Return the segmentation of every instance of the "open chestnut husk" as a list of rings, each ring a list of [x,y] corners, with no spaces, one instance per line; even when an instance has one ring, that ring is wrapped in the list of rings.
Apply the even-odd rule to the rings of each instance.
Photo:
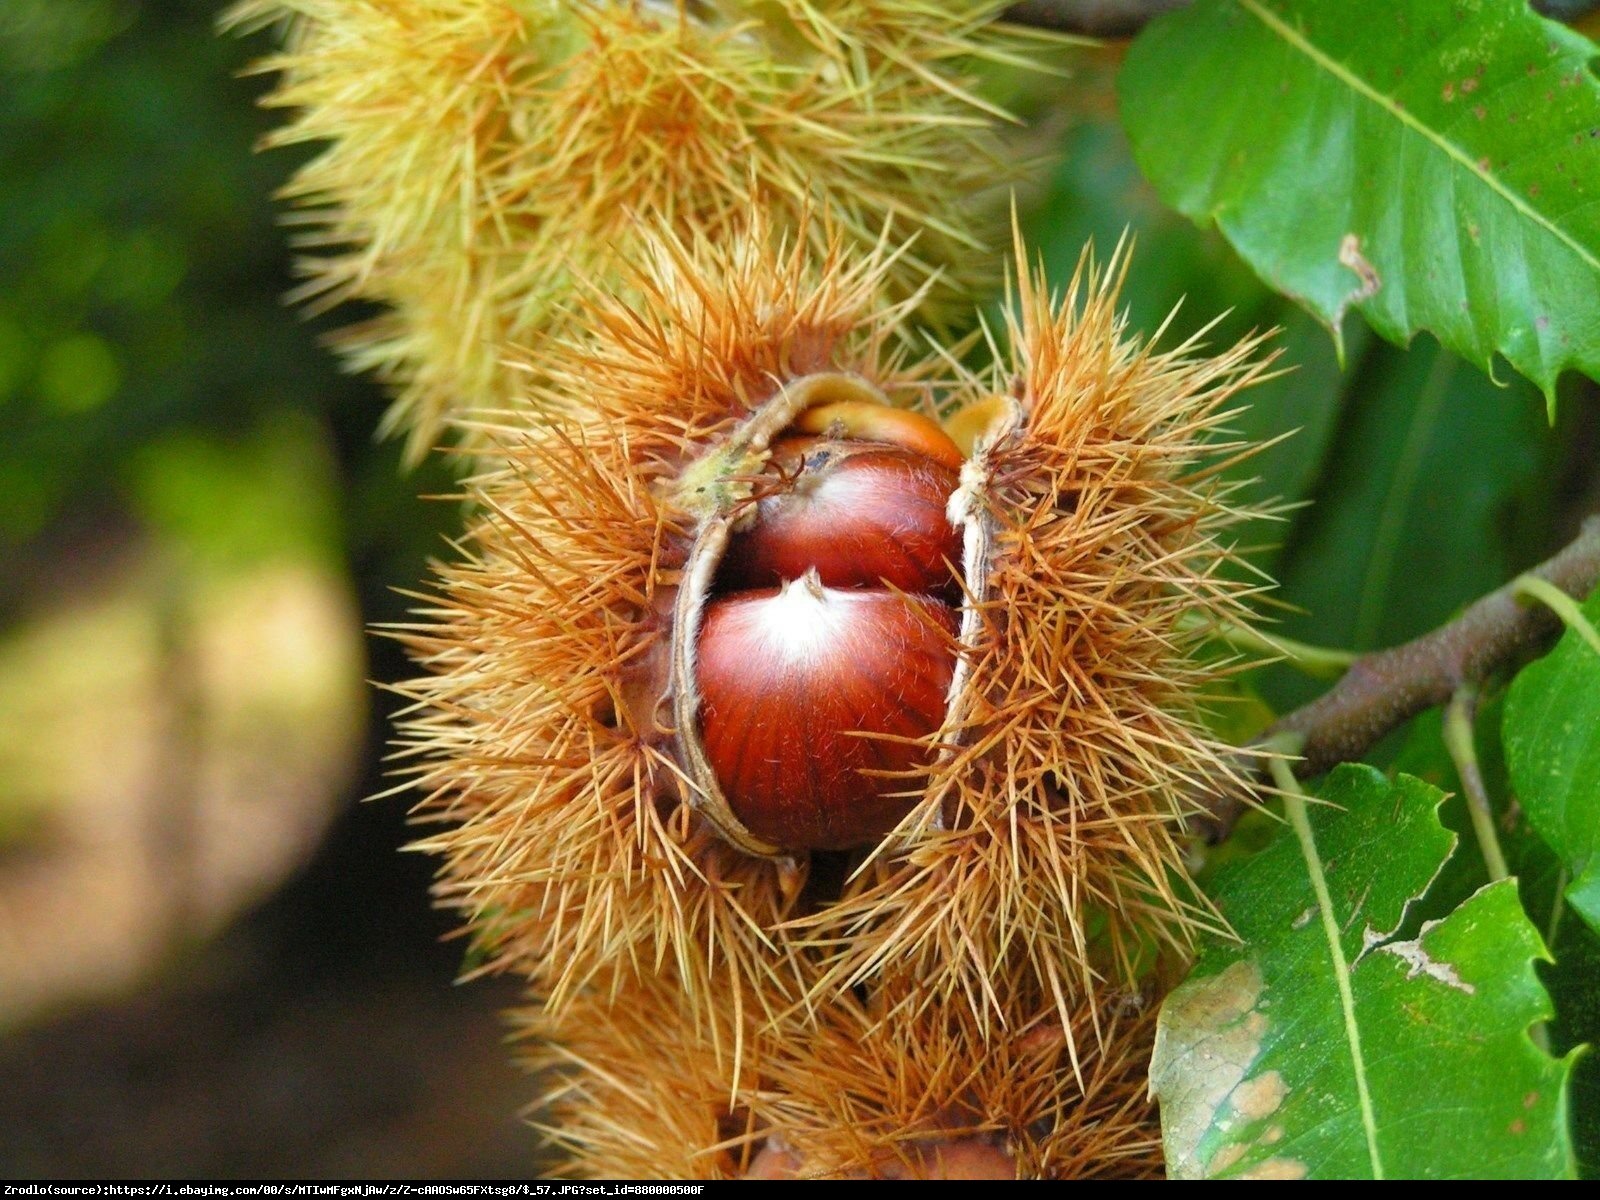
[[[723,835],[748,852],[765,855],[856,848],[883,839],[915,806],[949,709],[958,664],[965,529],[948,514],[961,483],[959,450],[932,419],[888,406],[865,382],[848,376],[818,375],[792,383],[720,450],[686,470],[684,495],[703,505],[674,624],[674,689],[680,755],[695,786],[695,805]]]

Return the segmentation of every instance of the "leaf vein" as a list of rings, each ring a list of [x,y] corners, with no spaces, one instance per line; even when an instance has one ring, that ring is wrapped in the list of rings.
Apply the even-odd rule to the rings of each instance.
[[[1377,1137],[1376,1122],[1356,1015],[1349,966],[1346,960],[1325,872],[1306,811],[1304,797],[1287,766],[1280,761],[1273,761],[1273,773],[1280,788],[1284,788],[1286,813],[1299,841],[1317,903],[1339,995],[1346,1038],[1351,1058],[1361,1118],[1374,1179],[1385,1178]]]
[[[1592,269],[1600,273],[1600,258],[1490,173],[1485,171],[1457,146],[1442,137],[1344,65],[1324,52],[1257,0],[1237,0],[1240,6],[1252,14],[1288,45],[1301,53],[1316,65],[1431,143],[1481,181],[1531,223],[1546,230]]]

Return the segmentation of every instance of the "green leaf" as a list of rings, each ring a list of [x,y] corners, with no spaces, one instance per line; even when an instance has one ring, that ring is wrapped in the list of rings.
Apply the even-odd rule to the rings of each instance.
[[[1294,504],[1308,498],[1331,447],[1348,380],[1322,328],[1300,308],[1269,291],[1215,231],[1200,231],[1161,202],[1135,166],[1122,128],[1106,114],[1079,114],[1056,148],[1060,159],[1041,198],[1025,215],[1024,233],[1053,280],[1069,279],[1085,244],[1093,243],[1103,257],[1127,234],[1134,242],[1129,275],[1121,296],[1133,328],[1148,336],[1174,313],[1165,341],[1173,345],[1215,319],[1205,341],[1213,347],[1229,345],[1255,330],[1279,328],[1271,348],[1281,351],[1281,372],[1240,397],[1244,407],[1228,425],[1228,431],[1258,444],[1281,440],[1223,472],[1229,478],[1255,480],[1248,499]],[[1287,522],[1262,519],[1240,533],[1243,543],[1276,547],[1286,539]],[[1270,550],[1252,556],[1256,566],[1272,571],[1276,556]],[[1094,66],[1088,66],[1086,85],[1093,92]]]
[[[1513,682],[1506,699],[1502,730],[1512,785],[1529,822],[1556,853],[1572,877],[1564,896],[1592,927],[1600,932],[1600,655],[1573,630],[1568,630],[1551,653],[1526,667]],[[1600,623],[1600,595],[1598,591],[1582,608],[1591,624]]]
[[[1600,1178],[1600,1056],[1592,1048],[1600,1039],[1600,935],[1582,921],[1568,920],[1560,922],[1551,947],[1556,962],[1542,973],[1556,1008],[1556,1019],[1551,1028],[1551,1048],[1561,1053],[1583,1044],[1590,1047],[1576,1063],[1572,1086],[1573,1134],[1582,1176],[1587,1179]]]
[[[1500,730],[1503,698],[1490,697],[1480,708],[1476,725],[1479,764],[1494,815],[1498,838],[1528,916],[1541,929],[1554,960],[1538,968],[1555,1008],[1555,1019],[1547,1029],[1551,1049],[1559,1053],[1600,1040],[1600,936],[1582,921],[1562,916],[1558,906],[1565,872],[1549,846],[1534,831],[1521,805],[1511,802]],[[1440,710],[1431,710],[1413,721],[1392,766],[1454,793],[1439,810],[1442,822],[1464,840],[1413,915],[1433,916],[1447,913],[1488,882],[1484,859],[1476,847],[1457,771],[1442,741]],[[1590,1051],[1576,1061],[1572,1084],[1573,1140],[1583,1178],[1600,1178],[1600,1057]]]
[[[1160,1101],[1169,1172],[1175,1177],[1374,1178],[1561,1177],[1574,1171],[1566,1125],[1569,1061],[1554,1060],[1537,1048],[1527,1032],[1552,1011],[1532,964],[1547,956],[1509,881],[1482,888],[1443,920],[1407,929],[1408,911],[1436,877],[1456,841],[1436,818],[1442,793],[1414,779],[1389,780],[1371,768],[1346,764],[1330,775],[1300,834],[1288,827],[1260,854],[1218,870],[1211,892],[1241,941],[1213,940],[1203,947],[1195,970],[1163,1005],[1151,1069],[1151,1088]]]
[[[1554,960],[1539,967],[1555,1008],[1555,1018],[1547,1031],[1552,1050],[1561,1053],[1600,1040],[1600,935],[1581,920],[1563,912],[1561,891],[1568,875],[1553,851],[1534,829],[1523,806],[1512,801],[1501,733],[1504,697],[1491,697],[1481,706],[1476,724],[1479,764],[1493,809],[1498,838],[1528,915],[1542,931]],[[1456,793],[1440,809],[1444,824],[1465,839],[1463,848],[1451,857],[1419,909],[1424,916],[1444,914],[1488,881],[1484,861],[1472,843],[1473,833],[1455,768],[1442,740],[1439,710],[1433,710],[1413,720],[1393,766]],[[1590,1051],[1577,1060],[1572,1079],[1573,1139],[1583,1178],[1600,1178],[1600,1056]]]
[[[1203,0],[1151,24],[1132,47],[1119,83],[1121,110],[1138,161],[1165,200],[1198,221],[1213,220],[1266,281],[1302,302],[1337,333],[1347,308],[1357,307],[1383,336],[1403,344],[1421,330],[1488,370],[1497,351],[1541,387],[1553,409],[1556,378],[1568,366],[1600,379],[1600,85],[1589,72],[1596,47],[1585,38],[1530,11],[1524,0],[1397,0],[1360,6],[1343,0]]]
[[[1541,556],[1544,498],[1554,479],[1561,441],[1548,427],[1533,388],[1522,380],[1504,389],[1429,338],[1420,338],[1408,352],[1376,343],[1354,371],[1344,415],[1309,511],[1300,519],[1278,567],[1282,599],[1300,611],[1287,614],[1279,627],[1284,636],[1361,651],[1397,644],[1447,621],[1460,607],[1497,586]],[[1317,687],[1280,669],[1261,688],[1269,702],[1282,710],[1308,700]],[[1577,406],[1567,406],[1562,425],[1581,415]]]
[[[1460,838],[1460,844],[1413,915],[1429,919],[1443,916],[1490,880],[1485,859],[1474,832],[1459,774],[1442,737],[1442,709],[1432,709],[1410,722],[1393,761],[1388,766],[1388,774],[1406,773],[1450,793],[1440,808],[1440,821]],[[1550,929],[1553,905],[1560,890],[1560,864],[1534,830],[1520,806],[1511,803],[1507,768],[1499,734],[1504,696],[1487,696],[1480,704],[1475,722],[1475,741],[1479,770],[1491,806],[1497,838],[1511,875],[1516,878],[1523,907],[1538,929]]]

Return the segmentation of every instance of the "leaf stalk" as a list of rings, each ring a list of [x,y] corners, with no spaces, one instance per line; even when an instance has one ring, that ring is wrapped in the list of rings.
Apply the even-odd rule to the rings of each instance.
[[[1510,873],[1498,838],[1492,809],[1480,769],[1475,742],[1475,724],[1478,690],[1474,685],[1464,685],[1456,691],[1446,708],[1443,725],[1443,740],[1461,781],[1474,832],[1492,882],[1507,878]]]

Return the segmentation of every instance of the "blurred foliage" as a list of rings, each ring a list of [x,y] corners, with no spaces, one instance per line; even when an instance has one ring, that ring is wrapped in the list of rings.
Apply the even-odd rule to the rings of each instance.
[[[26,848],[0,876],[1,908],[27,919],[0,932],[0,1025],[144,977],[187,939],[204,935],[275,888],[309,856],[331,821],[373,784],[378,723],[363,677],[395,678],[402,670],[398,648],[363,636],[364,624],[398,618],[406,603],[391,586],[419,579],[439,533],[459,521],[453,506],[418,501],[418,493],[450,490],[443,470],[401,474],[397,449],[372,437],[385,398],[370,381],[345,377],[316,342],[326,329],[305,323],[282,299],[295,281],[273,194],[300,160],[295,154],[254,152],[273,120],[254,105],[267,83],[245,71],[270,43],[217,36],[221,0],[3,0],[0,12],[0,474],[0,849]]]
[[[427,865],[394,849],[407,835],[403,805],[356,805],[379,785],[383,697],[361,682],[403,673],[400,648],[361,630],[405,611],[396,583],[416,583],[459,509],[416,497],[453,490],[447,470],[400,471],[398,447],[373,439],[386,399],[372,381],[344,376],[317,340],[360,312],[309,325],[282,298],[296,283],[274,193],[297,165],[297,153],[254,151],[276,119],[255,107],[268,81],[244,73],[272,41],[217,36],[222,0],[0,0],[0,710],[0,912],[0,1025],[20,1017],[35,1027],[0,1035],[0,1175],[513,1173],[526,1170],[527,1140],[511,1118],[528,1089],[502,1062],[493,992],[467,997],[446,987],[455,964],[426,898]],[[277,894],[248,921],[234,914]]]
[[[370,380],[345,377],[317,340],[335,326],[308,324],[283,301],[295,278],[274,195],[306,152],[255,153],[273,118],[255,106],[268,81],[246,72],[271,41],[217,36],[218,0],[7,0],[0,4],[0,430],[0,700],[7,736],[0,750],[0,848],[28,847],[36,875],[47,863],[54,888],[27,902],[37,931],[58,948],[41,958],[13,938],[4,1008],[14,1015],[146,970],[173,942],[153,913],[196,878],[214,893],[172,931],[202,929],[268,889],[305,858],[311,837],[375,783],[382,716],[362,678],[396,679],[405,668],[397,646],[362,635],[363,626],[400,617],[408,602],[392,589],[419,580],[442,532],[460,522],[457,508],[416,498],[452,489],[446,470],[400,471],[398,448],[373,438],[386,398]],[[190,836],[146,878],[142,848],[111,845],[112,831],[181,818]],[[266,823],[248,836],[259,863],[239,868],[206,828],[254,814]],[[127,613],[132,640],[99,637],[101,613]],[[117,880],[119,905],[94,908],[92,890]],[[119,914],[150,928],[117,929],[98,918]],[[165,686],[200,671],[181,696]],[[348,759],[364,750],[367,762],[352,779]],[[229,696],[211,684],[232,672]],[[299,697],[270,697],[288,681]]]
[[[401,478],[394,449],[371,441],[383,398],[369,382],[343,377],[281,297],[292,281],[272,194],[298,162],[295,154],[251,152],[273,121],[253,105],[266,83],[243,72],[268,41],[217,37],[213,24],[223,5],[207,0],[8,0],[0,9],[0,281],[0,581],[0,605],[17,602],[34,563],[67,533],[117,512],[218,555],[247,556],[285,542],[351,559],[362,577],[362,595],[386,617],[399,610],[384,585],[420,576],[422,555],[455,516],[446,506],[417,504],[418,491],[448,491],[443,472]],[[317,484],[331,453],[340,481],[335,492]]]

